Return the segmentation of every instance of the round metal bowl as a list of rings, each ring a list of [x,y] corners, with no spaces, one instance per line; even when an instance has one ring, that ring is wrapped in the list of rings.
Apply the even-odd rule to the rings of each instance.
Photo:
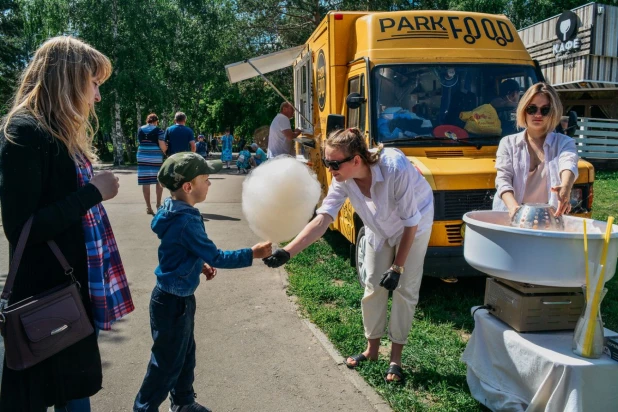
[[[555,216],[556,208],[548,204],[534,203],[521,205],[511,220],[511,226],[516,227],[530,229],[541,230],[564,231],[564,222],[561,216],[557,217]]]

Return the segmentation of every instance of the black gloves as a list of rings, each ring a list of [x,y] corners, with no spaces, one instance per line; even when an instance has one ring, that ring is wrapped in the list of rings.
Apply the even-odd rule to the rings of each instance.
[[[400,278],[400,274],[390,268],[388,271],[384,273],[381,280],[379,285],[390,291],[392,291],[396,289]]]
[[[271,256],[267,257],[268,258],[263,258],[263,261],[268,267],[275,268],[279,267],[284,264],[290,260],[290,254],[283,249],[276,249]]]

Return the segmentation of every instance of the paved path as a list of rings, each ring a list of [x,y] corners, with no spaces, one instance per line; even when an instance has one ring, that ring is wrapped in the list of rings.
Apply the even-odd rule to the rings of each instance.
[[[325,338],[306,321],[299,317],[285,290],[286,278],[284,270],[270,270],[258,260],[253,267],[235,270],[220,270],[214,281],[202,282],[196,293],[197,301],[196,327],[197,361],[195,388],[200,402],[218,411],[362,411],[389,410],[382,399],[352,371],[347,370],[340,357],[329,345]],[[103,389],[92,398],[93,411],[129,411],[146,369],[151,347],[148,307],[149,297],[155,282],[153,271],[157,263],[158,240],[150,228],[151,217],[146,214],[141,189],[137,186],[135,169],[117,171],[121,184],[120,194],[114,199],[105,203],[114,230],[129,279],[136,311],[116,324],[112,331],[100,333],[100,344],[104,369]],[[240,202],[243,177],[225,173],[211,177],[213,183],[206,202],[198,205],[204,216],[209,235],[220,249],[233,249],[250,246],[259,241],[244,221]],[[7,243],[2,231],[0,238],[0,284],[8,270]],[[165,401],[160,410],[167,410],[168,405]]]

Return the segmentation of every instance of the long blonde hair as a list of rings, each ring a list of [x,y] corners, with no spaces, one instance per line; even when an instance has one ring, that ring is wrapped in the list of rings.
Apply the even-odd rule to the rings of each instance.
[[[98,129],[98,119],[93,107],[87,99],[86,93],[94,78],[101,83],[108,79],[112,72],[112,65],[107,57],[89,45],[75,38],[67,36],[59,36],[47,40],[36,52],[31,62],[21,75],[20,84],[11,109],[3,121],[3,131],[8,140],[12,141],[7,129],[12,118],[22,115],[30,115],[40,124],[42,128],[65,145],[70,156],[81,164],[84,157],[92,161],[97,159],[92,140]]]
[[[383,148],[382,144],[378,145],[378,150],[374,152],[370,152],[364,137],[358,128],[354,128],[336,130],[329,135],[326,141],[326,146],[333,148],[342,152],[347,156],[359,155],[368,165],[373,165],[379,161],[380,154]]]

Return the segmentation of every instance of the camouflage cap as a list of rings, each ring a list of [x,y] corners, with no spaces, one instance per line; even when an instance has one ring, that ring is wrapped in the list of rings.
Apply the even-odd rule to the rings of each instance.
[[[214,161],[207,161],[199,154],[191,152],[181,152],[173,155],[166,159],[158,173],[157,179],[163,186],[172,191],[178,190],[184,182],[189,182],[199,175],[212,174],[219,172],[222,168],[222,163],[220,160]]]

